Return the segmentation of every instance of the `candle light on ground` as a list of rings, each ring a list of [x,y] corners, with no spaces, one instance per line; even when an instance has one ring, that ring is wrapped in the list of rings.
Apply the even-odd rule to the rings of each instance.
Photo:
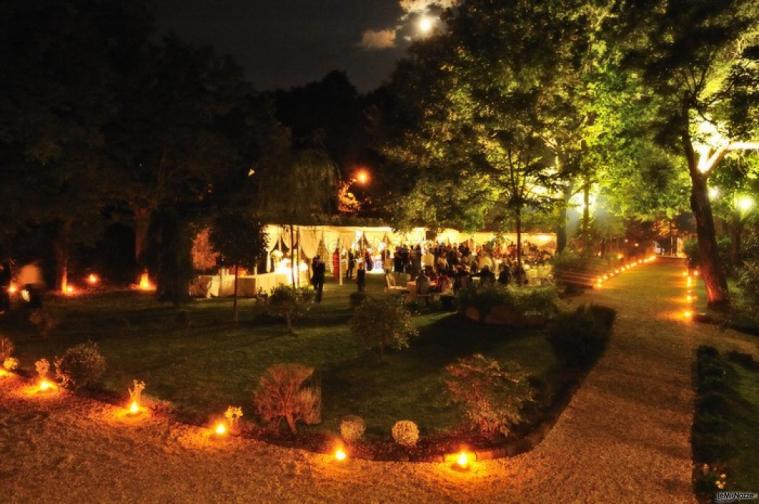
[[[228,431],[225,423],[220,421],[221,422],[217,422],[214,428],[214,433],[217,437],[221,437],[226,435]]]
[[[334,457],[336,461],[341,462],[345,461],[347,458],[347,453],[341,448],[337,448],[334,453]]]

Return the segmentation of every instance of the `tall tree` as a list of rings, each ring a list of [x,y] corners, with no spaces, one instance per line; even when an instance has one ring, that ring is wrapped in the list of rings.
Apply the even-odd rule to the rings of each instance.
[[[757,3],[745,0],[619,0],[614,11],[620,21],[619,43],[627,49],[627,62],[641,77],[655,95],[658,114],[654,125],[659,143],[679,152],[684,159],[691,182],[690,205],[696,221],[700,260],[709,304],[713,306],[729,304],[729,295],[724,271],[719,259],[712,209],[708,196],[707,181],[725,155],[734,150],[751,147],[756,138],[729,138],[724,132],[724,105],[732,94],[731,79],[726,78],[736,66],[743,66],[757,44],[759,17]]]

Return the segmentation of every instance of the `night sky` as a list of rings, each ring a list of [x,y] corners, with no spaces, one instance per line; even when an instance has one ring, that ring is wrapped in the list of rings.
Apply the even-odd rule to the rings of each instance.
[[[408,45],[402,29],[393,42],[385,43],[374,38],[361,45],[365,30],[383,30],[400,26],[403,13],[398,0],[155,0],[158,29],[160,33],[173,32],[183,39],[196,44],[213,45],[219,53],[232,55],[245,69],[248,77],[260,90],[298,85],[321,78],[330,71],[336,69],[345,71],[353,83],[362,91],[368,91],[378,86],[388,76]]]

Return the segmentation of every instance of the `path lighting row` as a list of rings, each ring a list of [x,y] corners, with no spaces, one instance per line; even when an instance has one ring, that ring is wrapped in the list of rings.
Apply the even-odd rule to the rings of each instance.
[[[595,277],[593,284],[595,288],[600,288],[603,286],[604,282],[637,266],[655,261],[657,256],[652,255],[645,258],[636,260],[615,268],[602,275]]]

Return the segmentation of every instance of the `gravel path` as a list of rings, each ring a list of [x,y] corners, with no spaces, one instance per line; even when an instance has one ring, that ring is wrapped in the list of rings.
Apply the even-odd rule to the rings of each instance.
[[[534,451],[511,459],[478,462],[470,473],[458,473],[441,464],[379,463],[355,460],[339,465],[321,455],[275,447],[251,440],[229,439],[220,443],[208,439],[202,430],[155,417],[137,424],[125,421],[112,406],[71,396],[43,399],[26,395],[23,383],[14,378],[0,380],[0,502],[161,502],[299,502],[515,502],[526,503],[591,502],[694,502],[691,484],[691,454],[689,435],[692,416],[691,364],[696,343],[713,339],[756,353],[756,344],[740,334],[679,322],[672,316],[685,292],[681,265],[656,263],[621,275],[591,296],[600,304],[611,305],[620,311],[610,346],[546,438]]]

